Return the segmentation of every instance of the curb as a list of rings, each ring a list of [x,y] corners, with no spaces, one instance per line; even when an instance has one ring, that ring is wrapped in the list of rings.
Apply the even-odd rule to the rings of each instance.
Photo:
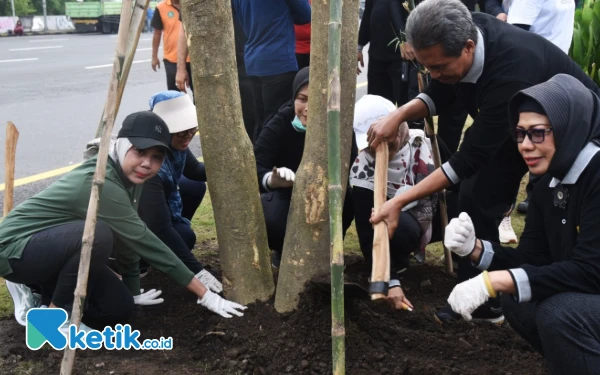
[[[82,34],[74,30],[58,30],[56,31],[50,31],[46,32],[42,31],[36,31],[24,32],[23,36],[32,36],[49,35],[53,35],[74,34]],[[10,35],[7,33],[0,33],[0,38],[9,37],[16,37],[16,35]]]

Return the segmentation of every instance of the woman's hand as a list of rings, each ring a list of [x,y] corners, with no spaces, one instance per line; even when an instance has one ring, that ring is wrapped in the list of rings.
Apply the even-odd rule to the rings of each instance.
[[[267,186],[272,189],[283,188],[287,188],[292,187],[295,181],[295,173],[291,169],[284,167],[279,167],[281,168],[274,167],[272,173],[267,179]]]
[[[388,292],[387,299],[394,309],[401,310],[407,310],[407,306],[411,312],[414,308],[410,301],[406,297],[401,287],[397,286],[389,289]]]
[[[497,15],[496,18],[504,22],[507,22],[507,14],[505,13],[501,13]]]
[[[207,290],[202,299],[198,299],[197,303],[202,305],[208,309],[226,318],[231,318],[233,314],[239,317],[243,316],[243,313],[241,311],[247,310],[247,307],[224,299],[217,294],[209,290]]]
[[[387,224],[388,234],[389,238],[391,239],[398,225],[398,221],[403,205],[396,197],[387,201],[383,204],[378,212],[374,212],[373,208],[372,213],[370,221],[373,225],[377,224],[383,221]]]
[[[161,290],[152,289],[144,293],[144,289],[140,289],[140,295],[134,297],[134,303],[138,305],[155,305],[164,302],[164,299],[157,297],[163,294]]]

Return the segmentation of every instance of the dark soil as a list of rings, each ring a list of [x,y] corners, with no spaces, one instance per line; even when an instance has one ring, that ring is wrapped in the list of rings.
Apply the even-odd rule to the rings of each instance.
[[[134,329],[139,329],[143,338],[173,337],[174,347],[172,351],[78,351],[73,374],[331,374],[331,315],[328,294],[310,285],[301,300],[301,306],[296,312],[283,316],[274,311],[273,302],[250,305],[243,318],[224,319],[196,304],[196,299],[184,288],[179,287],[157,272],[152,272],[141,281],[145,288],[162,288],[165,304],[139,309],[131,323]],[[491,324],[462,322],[453,326],[441,326],[431,317],[435,309],[443,305],[454,283],[440,268],[425,265],[412,267],[401,276],[404,290],[415,307],[413,312],[393,311],[386,305],[356,296],[346,298],[346,374],[542,374],[547,371],[543,359],[507,326],[499,327]],[[25,345],[25,330],[12,318],[0,320],[0,374],[39,374],[58,373],[63,353],[48,349],[29,351]],[[365,276],[369,272],[357,258],[348,259],[346,273]],[[210,259],[213,274],[219,275],[218,259]]]

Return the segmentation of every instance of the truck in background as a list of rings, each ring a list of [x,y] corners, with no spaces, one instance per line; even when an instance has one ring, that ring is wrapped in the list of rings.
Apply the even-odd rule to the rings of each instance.
[[[121,1],[97,1],[81,2],[77,1],[69,2],[65,2],[66,15],[70,18],[78,32],[101,32],[105,34],[118,33],[122,3]],[[149,9],[155,9],[157,2],[152,0],[149,4]]]

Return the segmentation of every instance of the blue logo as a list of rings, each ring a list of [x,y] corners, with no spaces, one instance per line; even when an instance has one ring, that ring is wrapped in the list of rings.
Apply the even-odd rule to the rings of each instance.
[[[72,350],[78,349],[82,350],[86,349],[97,350],[103,347],[109,350],[170,350],[174,347],[172,337],[156,339],[147,339],[140,343],[140,331],[132,330],[129,324],[117,324],[114,329],[108,325],[102,331],[94,330],[78,330],[75,325],[67,325],[68,314],[64,309],[56,308],[35,308],[28,311],[26,329],[26,343],[29,349],[37,350],[47,343],[56,350],[62,350],[68,346]]]

